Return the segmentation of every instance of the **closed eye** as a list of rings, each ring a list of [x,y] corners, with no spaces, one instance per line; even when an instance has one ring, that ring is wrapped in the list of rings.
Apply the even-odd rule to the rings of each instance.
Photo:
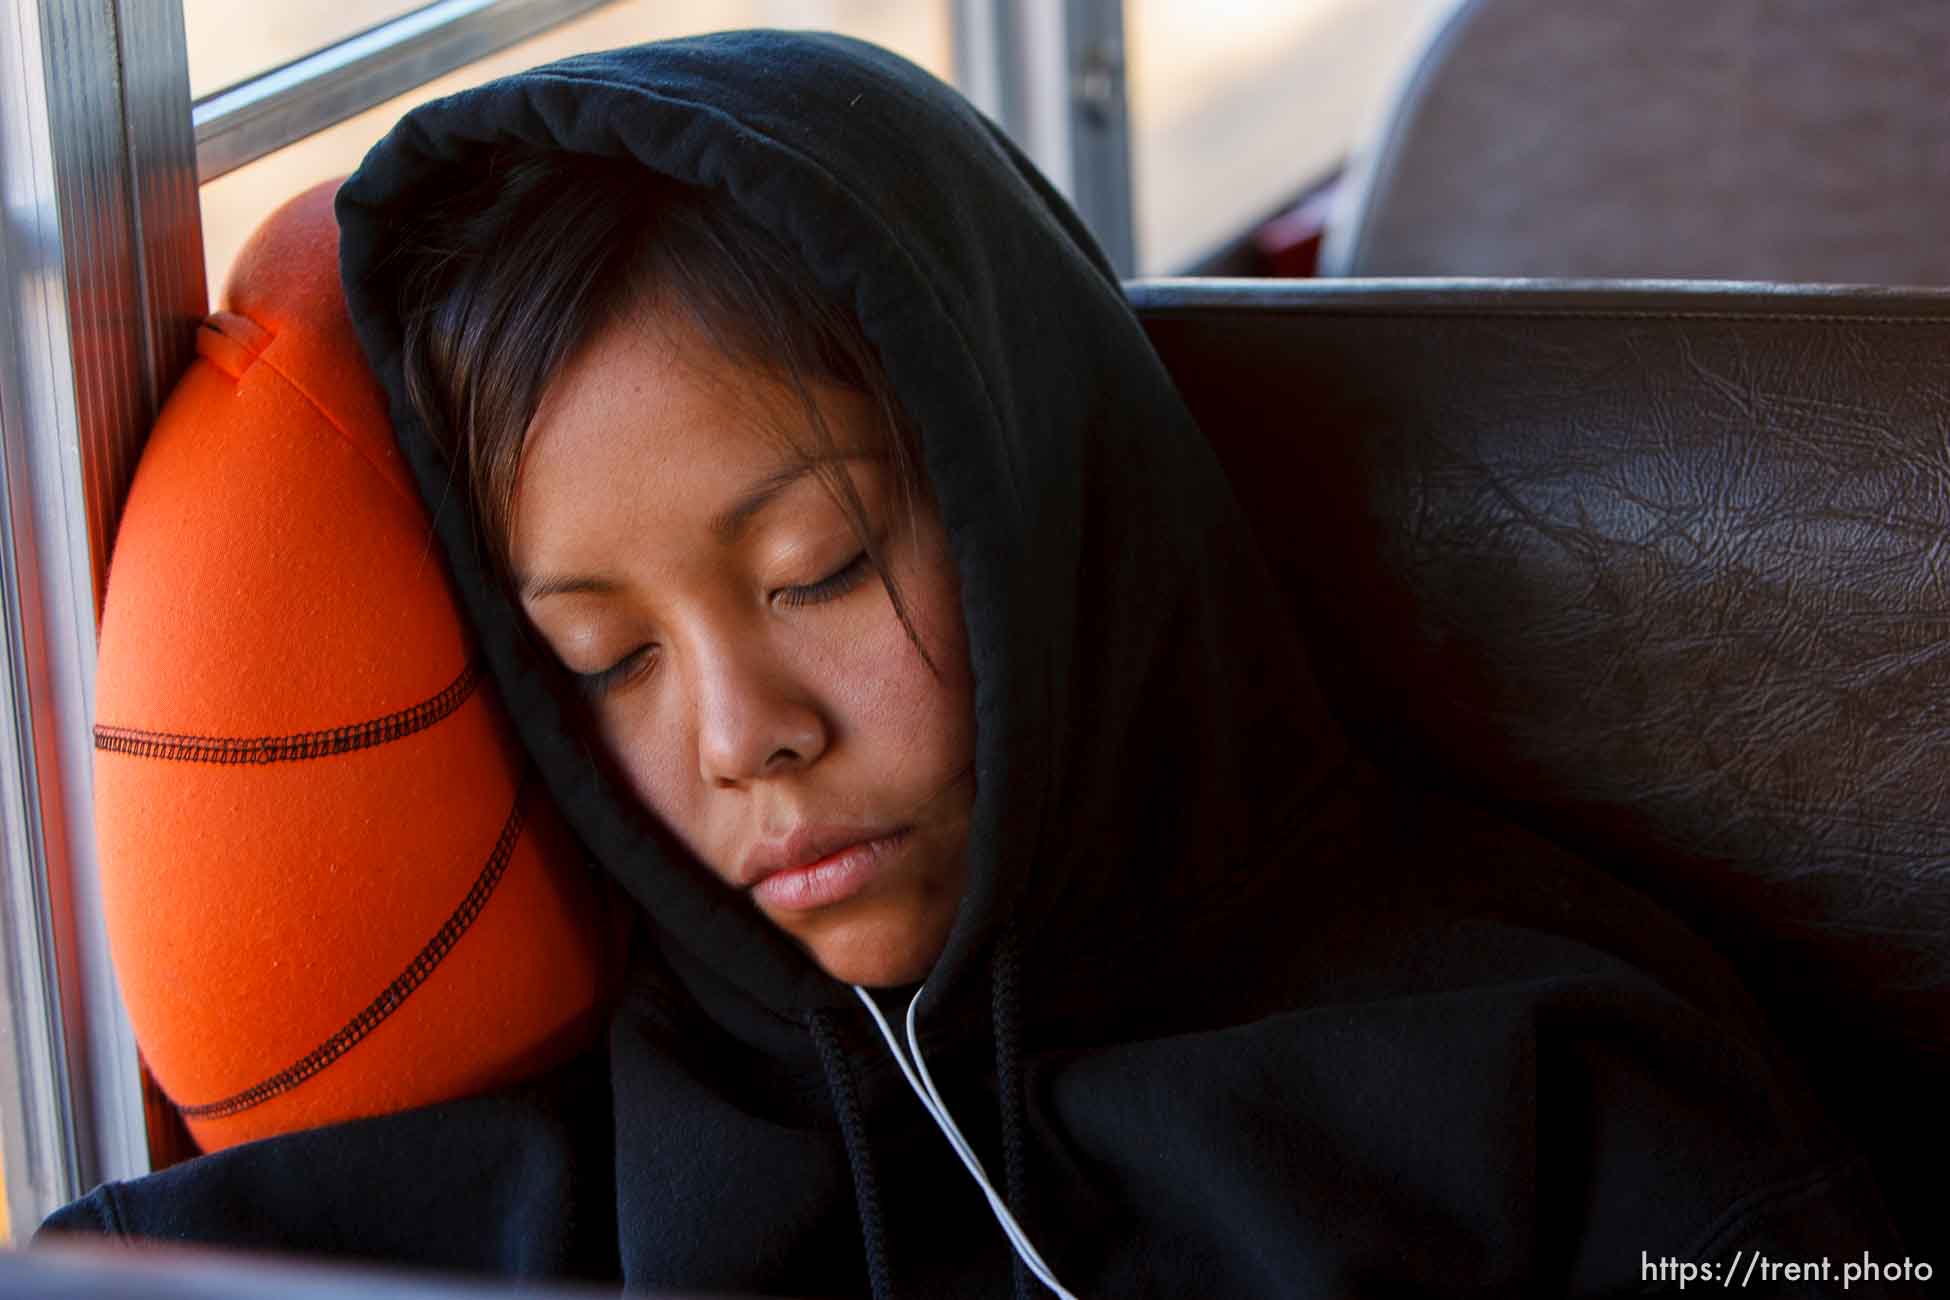
[[[867,577],[872,567],[867,551],[862,550],[837,571],[816,583],[783,589],[777,593],[777,602],[789,606],[799,606],[819,603],[835,599],[853,590]]]
[[[623,684],[650,666],[656,647],[652,645],[646,645],[635,650],[612,666],[595,673],[573,673],[578,689],[588,698],[600,698],[616,687]]]

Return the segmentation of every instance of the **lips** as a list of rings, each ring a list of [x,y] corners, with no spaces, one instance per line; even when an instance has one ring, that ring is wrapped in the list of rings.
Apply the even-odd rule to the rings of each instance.
[[[796,911],[832,905],[858,893],[873,881],[885,859],[906,841],[906,827],[815,827],[803,827],[782,840],[762,847],[747,858],[736,879],[763,908]]]

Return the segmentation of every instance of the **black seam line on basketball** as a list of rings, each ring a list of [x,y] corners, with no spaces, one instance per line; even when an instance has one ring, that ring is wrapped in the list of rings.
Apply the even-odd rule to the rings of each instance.
[[[388,1018],[431,975],[475,921],[506,872],[523,823],[522,802],[526,779],[516,791],[515,803],[488,860],[459,906],[400,974],[356,1016],[313,1051],[280,1072],[228,1098],[200,1105],[178,1105],[183,1116],[199,1119],[219,1119],[238,1114],[298,1086],[336,1061]]]
[[[279,736],[233,738],[144,731],[132,728],[98,725],[94,730],[96,749],[144,758],[229,765],[257,765],[335,756],[396,741],[430,727],[454,713],[476,690],[484,672],[479,662],[470,663],[457,679],[436,695],[409,708],[369,721],[330,729]]]

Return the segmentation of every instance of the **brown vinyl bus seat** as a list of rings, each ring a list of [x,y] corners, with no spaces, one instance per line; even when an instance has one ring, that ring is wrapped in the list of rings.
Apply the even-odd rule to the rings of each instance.
[[[1625,878],[1681,915],[1736,964],[1837,1121],[1875,1161],[1898,1224],[1923,1259],[1943,1256],[1942,1173],[1950,1164],[1950,583],[1950,295],[1746,286],[1467,281],[1154,281],[1132,287],[1141,316],[1229,471],[1301,613],[1322,681],[1357,741],[1389,767],[1463,794]]]

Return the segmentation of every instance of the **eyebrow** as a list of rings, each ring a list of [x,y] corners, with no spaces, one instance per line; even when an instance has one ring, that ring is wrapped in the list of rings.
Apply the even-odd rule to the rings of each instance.
[[[714,537],[725,547],[735,543],[755,516],[788,487],[824,464],[883,458],[874,453],[844,453],[836,455],[806,458],[784,466],[759,480],[730,505],[712,517],[708,526]],[[614,580],[606,577],[575,575],[537,575],[519,580],[523,601],[536,601],[555,595],[577,593],[613,594],[619,587]]]
[[[824,459],[809,459],[788,465],[760,480],[735,502],[712,518],[709,529],[720,543],[727,546],[737,541],[752,518],[786,488],[815,469]]]

